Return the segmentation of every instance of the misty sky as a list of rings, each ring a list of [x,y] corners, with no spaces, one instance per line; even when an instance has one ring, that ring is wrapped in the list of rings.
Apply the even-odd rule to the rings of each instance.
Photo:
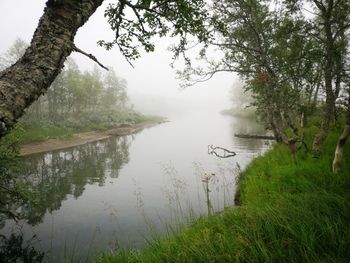
[[[170,39],[162,39],[156,42],[156,51],[152,53],[142,53],[142,57],[133,63],[136,68],[132,68],[121,55],[117,49],[109,51],[97,46],[96,42],[101,39],[109,40],[113,38],[113,32],[109,29],[109,25],[103,15],[107,2],[107,0],[79,31],[75,39],[76,46],[89,53],[93,53],[103,64],[113,67],[118,75],[126,80],[128,84],[129,96],[138,98],[142,95],[183,99],[199,104],[213,108],[221,109],[228,108],[230,104],[229,99],[229,90],[233,83],[235,78],[233,74],[225,73],[220,73],[208,82],[199,84],[194,87],[183,90],[179,90],[179,81],[176,79],[175,70],[169,66],[172,54],[165,49],[172,43]],[[1,37],[0,48],[0,53],[3,53],[12,45],[16,38],[21,38],[29,43],[43,11],[46,0],[0,0],[0,33]],[[93,69],[94,62],[80,54],[73,54],[72,56],[78,64],[81,70]],[[139,104],[140,98],[133,103]]]

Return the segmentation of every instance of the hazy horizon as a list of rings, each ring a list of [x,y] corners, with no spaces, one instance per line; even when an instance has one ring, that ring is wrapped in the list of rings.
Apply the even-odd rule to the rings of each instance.
[[[175,71],[180,68],[170,68],[172,54],[166,49],[172,42],[170,38],[156,39],[156,51],[152,53],[142,52],[141,58],[133,62],[134,68],[129,65],[125,59],[115,47],[112,51],[107,51],[103,48],[97,46],[96,42],[101,39],[110,39],[114,36],[106,20],[102,15],[108,2],[107,0],[78,32],[75,39],[76,45],[83,50],[94,55],[104,64],[114,68],[118,76],[126,80],[128,85],[128,92],[131,102],[135,105],[135,109],[144,110],[148,113],[154,113],[160,105],[147,101],[140,106],[140,98],[144,97],[145,100],[152,98],[157,101],[173,101],[173,103],[163,103],[162,107],[179,104],[179,111],[183,110],[181,102],[203,109],[208,107],[214,110],[219,111],[230,107],[230,95],[229,91],[236,77],[233,73],[221,73],[215,76],[209,81],[184,89],[179,88],[180,81],[176,79]],[[43,11],[46,0],[31,1],[19,0],[3,0],[0,4],[0,23],[7,26],[0,28],[0,33],[5,37],[0,44],[0,55],[8,50],[18,37],[29,43]],[[70,56],[77,62],[81,70],[91,70],[96,64],[84,56],[80,54],[75,53]],[[150,106],[149,112],[144,108],[145,104]],[[21,5],[21,8],[15,8]],[[12,12],[16,9],[16,13]]]

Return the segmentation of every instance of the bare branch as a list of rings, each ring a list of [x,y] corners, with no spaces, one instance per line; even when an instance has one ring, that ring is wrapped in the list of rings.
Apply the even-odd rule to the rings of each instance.
[[[340,34],[344,32],[349,28],[350,28],[350,23],[348,24],[347,24],[343,26],[340,28],[339,29],[335,34],[333,37],[333,41],[337,40],[336,39],[339,35]]]
[[[105,66],[99,62],[95,56],[91,54],[89,54],[80,49],[74,45],[73,46],[73,51],[80,53],[86,56],[95,62],[101,67],[106,70],[109,71],[109,69]]]

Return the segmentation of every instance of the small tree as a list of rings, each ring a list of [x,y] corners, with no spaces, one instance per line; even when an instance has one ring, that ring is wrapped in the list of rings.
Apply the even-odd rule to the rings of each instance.
[[[309,29],[309,24],[300,17],[288,17],[280,10],[270,10],[269,1],[248,0],[248,1],[238,0],[224,1],[214,2],[213,11],[217,18],[214,29],[218,34],[216,41],[210,43],[224,52],[223,60],[213,61],[207,59],[205,49],[201,54],[202,58],[208,61],[209,69],[194,68],[189,64],[182,77],[187,78],[193,75],[198,75],[204,79],[209,78],[214,74],[221,71],[237,72],[246,82],[245,89],[251,92],[254,100],[253,104],[256,108],[258,113],[273,132],[277,141],[287,144],[290,148],[292,153],[296,153],[297,148],[296,144],[300,142],[304,145],[301,134],[298,129],[298,116],[302,115],[304,101],[301,100],[305,83],[312,84],[305,76],[311,72],[314,66],[309,60],[311,56],[315,56],[317,50],[306,34]],[[292,130],[292,135],[287,131]]]

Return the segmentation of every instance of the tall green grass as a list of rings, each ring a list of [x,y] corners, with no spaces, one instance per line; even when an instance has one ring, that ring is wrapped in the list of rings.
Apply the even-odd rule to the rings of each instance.
[[[348,143],[341,173],[334,176],[331,171],[331,163],[339,131],[333,130],[329,136],[322,150],[322,156],[318,159],[312,158],[311,154],[299,153],[295,161],[290,155],[289,150],[282,145],[276,145],[266,154],[254,160],[240,176],[238,187],[240,206],[229,208],[219,214],[201,218],[179,232],[174,232],[165,237],[161,237],[142,250],[121,251],[113,255],[104,255],[99,258],[97,262],[350,262],[350,161],[350,148]],[[316,129],[312,127],[306,131],[307,144],[311,147],[311,140]]]

